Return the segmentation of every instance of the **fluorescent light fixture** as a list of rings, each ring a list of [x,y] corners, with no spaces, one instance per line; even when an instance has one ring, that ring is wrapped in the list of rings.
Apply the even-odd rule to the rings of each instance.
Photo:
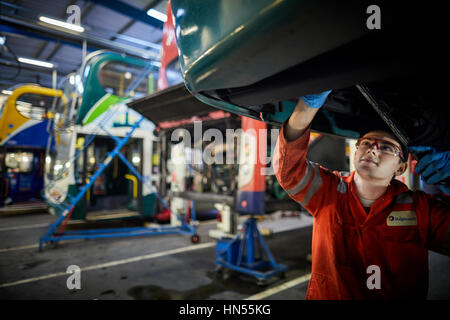
[[[23,63],[35,65],[44,67],[49,68],[53,68],[54,66],[55,65],[51,63],[38,60],[31,59],[20,57],[19,56],[18,61]]]
[[[134,37],[127,36],[122,34],[115,34],[114,36],[122,40],[138,44],[148,47],[150,47],[154,49],[159,50],[161,49],[161,45],[160,45],[146,41],[134,38]]]
[[[69,23],[54,19],[43,16],[40,16],[39,19],[40,21],[57,26],[71,30],[79,32],[84,32],[85,28],[78,25]]]
[[[163,22],[166,22],[167,20],[167,15],[158,11],[154,9],[151,9],[147,11],[147,15],[148,15]]]
[[[2,90],[1,93],[5,95],[11,95],[12,93],[12,91],[8,90]]]

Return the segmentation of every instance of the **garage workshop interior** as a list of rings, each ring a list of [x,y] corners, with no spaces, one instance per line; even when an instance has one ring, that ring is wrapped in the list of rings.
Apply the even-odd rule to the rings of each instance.
[[[203,316],[249,314],[270,315],[270,302],[300,300],[446,300],[450,299],[450,139],[447,104],[449,55],[445,9],[440,2],[396,4],[392,1],[204,0],[0,0],[0,300],[178,300],[174,314]]]

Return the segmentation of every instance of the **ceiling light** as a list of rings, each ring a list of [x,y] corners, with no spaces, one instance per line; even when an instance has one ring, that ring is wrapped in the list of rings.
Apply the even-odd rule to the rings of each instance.
[[[37,60],[20,57],[19,56],[18,61],[23,63],[35,65],[44,67],[49,68],[53,68],[54,66],[54,64],[48,62]]]
[[[163,22],[166,22],[167,20],[167,15],[158,11],[154,9],[151,9],[147,11],[147,15],[148,15]]]
[[[8,90],[2,90],[1,93],[5,95],[11,95],[12,93],[12,91]]]
[[[40,16],[39,19],[41,21],[50,24],[65,28],[71,30],[79,32],[84,32],[85,29],[82,27],[78,25],[69,23],[54,19],[43,16]]]

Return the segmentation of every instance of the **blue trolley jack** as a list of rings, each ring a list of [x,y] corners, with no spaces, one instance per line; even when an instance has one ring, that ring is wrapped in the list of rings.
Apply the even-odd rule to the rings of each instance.
[[[246,220],[243,226],[242,232],[237,234],[235,238],[223,238],[218,240],[216,248],[216,263],[218,266],[230,269],[256,277],[260,285],[264,284],[267,279],[276,275],[284,276],[284,272],[288,270],[288,267],[282,264],[277,264],[261,234],[258,230],[255,217],[252,216]],[[269,260],[265,260],[264,253],[266,254]],[[219,269],[219,272],[223,271]]]
[[[118,156],[136,176],[138,179],[145,183],[144,179],[141,175],[127,160],[120,152],[121,148],[126,144],[133,132],[139,125],[145,117],[141,117],[124,137],[120,139],[110,134],[103,128],[102,128],[116,143],[116,147],[107,156],[104,162],[102,163],[86,185],[84,185],[75,197],[71,198],[69,204],[61,207],[62,213],[55,223],[50,225],[49,229],[45,235],[39,239],[39,251],[42,251],[43,245],[48,243],[55,244],[62,240],[87,239],[110,238],[151,235],[170,234],[186,234],[191,235],[191,242],[198,243],[200,239],[196,232],[196,228],[195,224],[196,216],[195,210],[192,210],[191,219],[192,225],[188,223],[177,214],[176,217],[181,222],[181,226],[170,226],[148,228],[145,227],[100,229],[90,230],[65,231],[66,225],[78,201],[82,199],[94,182],[102,173],[112,161],[115,156]],[[156,193],[157,199],[172,213],[169,207],[161,197]]]
[[[266,142],[259,143],[260,136],[257,131],[267,129],[265,122],[243,117],[242,122],[243,137],[239,147],[244,161],[240,163],[238,180],[239,189],[236,195],[235,208],[237,212],[249,214],[250,216],[243,225],[242,231],[233,238],[223,238],[218,240],[216,250],[216,263],[219,267],[219,274],[224,267],[230,269],[256,277],[258,284],[264,284],[268,278],[277,275],[284,276],[284,272],[288,270],[288,266],[277,264],[257,227],[255,215],[261,215],[265,213],[265,193],[266,183],[265,177],[262,173],[265,169],[258,156],[252,158],[251,154],[265,154],[265,148]],[[269,260],[265,260],[264,253],[266,254]]]

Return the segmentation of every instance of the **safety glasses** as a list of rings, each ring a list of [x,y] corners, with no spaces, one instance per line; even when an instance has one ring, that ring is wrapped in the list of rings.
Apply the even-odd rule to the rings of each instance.
[[[400,148],[394,144],[386,140],[369,137],[363,137],[358,139],[356,144],[356,148],[359,149],[364,152],[370,149],[374,146],[376,146],[379,151],[384,154],[395,156],[399,156],[402,161],[404,161],[404,158],[402,152]]]

